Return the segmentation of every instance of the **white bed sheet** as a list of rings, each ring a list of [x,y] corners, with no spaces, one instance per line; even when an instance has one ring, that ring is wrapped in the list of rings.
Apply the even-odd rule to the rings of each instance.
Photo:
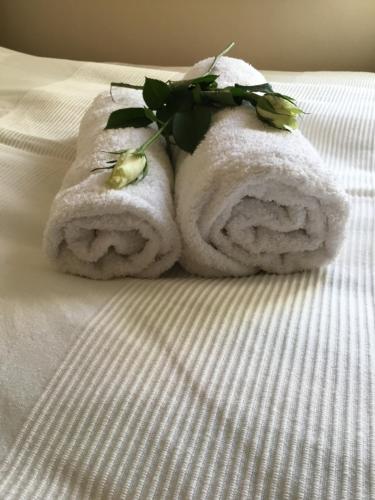
[[[375,498],[375,377],[375,226],[375,74],[319,72],[309,73],[264,72],[278,90],[296,97],[303,108],[312,113],[303,120],[301,129],[316,146],[351,197],[351,219],[349,236],[337,261],[323,270],[281,277],[261,275],[247,279],[203,280],[173,272],[160,280],[146,281],[130,279],[99,283],[54,272],[41,252],[41,237],[53,196],[74,156],[78,124],[91,99],[114,79],[141,83],[145,74],[166,79],[179,77],[176,71],[37,58],[0,48],[0,459],[4,462],[0,474],[0,498],[109,498],[255,498],[358,499]]]

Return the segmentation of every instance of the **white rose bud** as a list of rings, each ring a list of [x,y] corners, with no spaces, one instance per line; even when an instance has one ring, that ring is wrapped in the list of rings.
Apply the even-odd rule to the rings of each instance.
[[[114,189],[120,189],[130,184],[140,180],[147,174],[147,159],[144,152],[135,149],[131,149],[120,154],[109,178],[106,183],[107,187]]]
[[[304,112],[296,106],[292,102],[285,98],[278,95],[269,94],[261,95],[256,95],[256,112],[260,119],[277,128],[291,131],[297,128],[297,119],[298,115]]]

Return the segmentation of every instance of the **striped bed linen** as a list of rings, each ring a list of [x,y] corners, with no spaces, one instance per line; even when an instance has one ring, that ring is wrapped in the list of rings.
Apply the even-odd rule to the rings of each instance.
[[[198,279],[175,269],[159,280],[128,279],[102,283],[55,273],[41,253],[41,236],[52,198],[73,158],[79,120],[93,97],[113,79],[141,83],[145,74],[166,79],[180,76],[174,71],[36,58],[1,48],[0,100],[0,289],[1,293],[0,342],[0,499],[276,499],[375,499],[375,74],[362,73],[318,72],[302,73],[264,72],[276,90],[294,96],[309,114],[301,123],[302,131],[318,149],[350,196],[351,212],[349,235],[336,262],[321,270],[284,276],[262,275],[238,279]]]

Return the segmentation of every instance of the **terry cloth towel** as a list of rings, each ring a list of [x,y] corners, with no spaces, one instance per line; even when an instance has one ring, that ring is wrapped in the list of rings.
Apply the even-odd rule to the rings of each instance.
[[[182,265],[192,273],[209,277],[250,275],[261,270],[273,273],[285,273],[314,268],[325,264],[336,255],[343,240],[348,211],[346,195],[337,187],[315,149],[299,131],[288,132],[273,128],[258,119],[254,109],[245,104],[238,108],[227,108],[216,113],[205,137],[192,155],[179,151],[176,156],[176,185],[175,190],[177,218],[182,238]],[[220,75],[217,81],[220,87],[238,83],[249,85],[265,83],[264,77],[250,65],[241,60],[224,57],[216,63],[213,73]],[[186,73],[185,78],[193,78],[206,73],[212,61],[211,57],[197,63]]]
[[[143,180],[119,190],[106,188],[105,182],[110,174],[108,170],[90,172],[95,168],[106,166],[105,160],[115,158],[103,152],[138,147],[150,137],[152,130],[145,128],[133,128],[104,130],[109,114],[117,108],[145,106],[140,91],[136,90],[118,89],[114,103],[108,92],[98,95],[84,116],[80,126],[76,158],[64,179],[62,186],[53,203],[44,236],[44,246],[47,254],[61,271],[96,279],[107,279],[127,276],[155,278],[171,267],[179,257],[180,243],[177,226],[175,222],[172,192],[173,177],[171,165],[161,140],[147,149],[149,172]]]

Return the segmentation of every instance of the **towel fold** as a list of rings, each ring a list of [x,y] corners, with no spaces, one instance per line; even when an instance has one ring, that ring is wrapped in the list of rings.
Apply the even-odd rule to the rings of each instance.
[[[104,166],[109,156],[102,152],[139,147],[152,134],[152,130],[145,128],[131,128],[111,130],[103,130],[111,112],[118,108],[144,106],[141,91],[122,89],[116,92],[116,103],[113,102],[108,92],[98,95],[82,119],[79,134],[76,159],[69,170],[53,203],[44,236],[44,247],[47,254],[61,271],[96,279],[106,279],[128,276],[153,278],[157,277],[173,265],[178,258],[180,250],[179,236],[175,220],[171,186],[173,181],[172,168],[162,141],[154,143],[147,151],[149,173],[142,181],[119,190],[109,189],[104,184],[109,174],[108,170],[92,173],[92,169]]]
[[[209,277],[250,275],[261,270],[273,273],[285,273],[314,268],[325,264],[336,255],[343,240],[348,211],[347,197],[336,185],[315,149],[299,131],[289,132],[275,129],[260,121],[251,106],[243,105],[237,108],[227,108],[216,113],[209,131],[192,155],[178,151],[176,158],[176,183],[175,190],[177,218],[182,238],[182,264],[189,272]],[[221,75],[217,81],[220,87],[237,83],[248,85],[264,83],[265,79],[259,72],[242,60],[224,57],[216,63],[213,73]],[[212,62],[211,58],[198,62],[184,77],[193,78],[205,73]]]

